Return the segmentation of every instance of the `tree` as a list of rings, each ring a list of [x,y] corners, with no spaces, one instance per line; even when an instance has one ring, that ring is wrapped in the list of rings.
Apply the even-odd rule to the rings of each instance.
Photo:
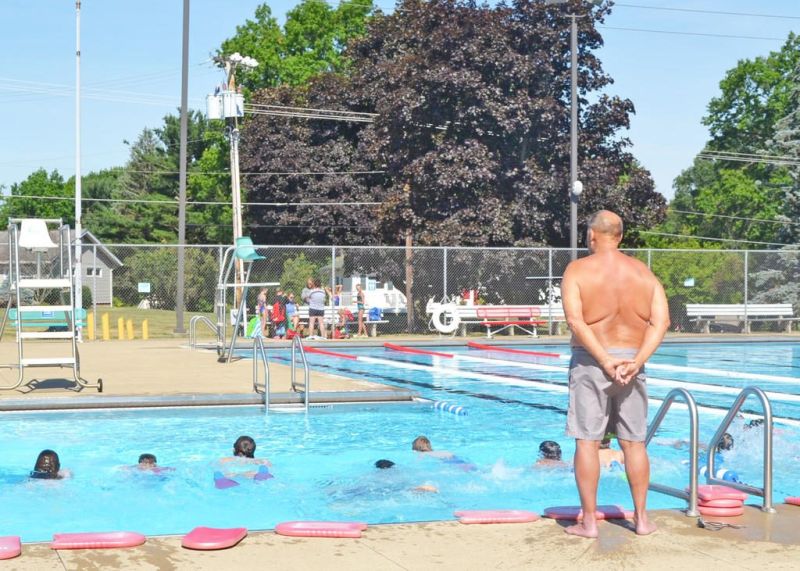
[[[347,60],[341,53],[350,39],[364,33],[365,25],[373,8],[372,0],[342,1],[335,8],[320,0],[304,0],[287,13],[283,31],[266,3],[256,7],[255,20],[248,20],[236,29],[236,34],[222,43],[217,55],[224,56],[237,52],[254,58],[260,63],[254,70],[237,70],[237,82],[251,92],[263,87],[275,87],[281,85],[305,85],[311,77],[324,72],[341,72],[347,68]]]
[[[710,161],[699,157],[674,181],[675,195],[668,218],[658,230],[668,233],[687,234],[717,238],[766,242],[791,241],[791,227],[711,216],[719,214],[755,219],[777,219],[786,208],[783,188],[788,182],[786,169],[779,165],[755,161],[721,160]],[[781,49],[763,57],[741,61],[727,73],[720,83],[720,95],[711,100],[703,123],[709,127],[711,138],[706,145],[706,151],[758,154],[785,152],[775,147],[779,132],[786,132],[781,140],[790,141],[799,133],[778,126],[781,119],[788,117],[797,106],[797,70],[800,63],[800,36],[791,33]],[[647,245],[672,245],[675,241],[647,238]],[[746,243],[727,243],[731,247],[749,247]],[[788,212],[800,212],[791,210],[791,195]],[[680,246],[686,246],[687,242],[679,241]],[[700,212],[696,216],[685,212]],[[752,243],[755,248],[764,246]]]
[[[72,224],[74,220],[74,200],[69,200],[75,196],[66,185],[62,176],[56,169],[49,174],[41,167],[28,176],[24,181],[10,185],[10,192],[11,198],[6,198],[5,203],[0,210],[0,219],[7,222],[9,218],[61,218],[66,224]],[[65,198],[59,201],[59,197]]]

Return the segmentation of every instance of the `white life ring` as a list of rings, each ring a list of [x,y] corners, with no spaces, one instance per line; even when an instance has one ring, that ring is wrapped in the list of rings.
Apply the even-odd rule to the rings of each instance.
[[[434,310],[432,317],[432,321],[436,330],[442,333],[449,334],[454,333],[458,328],[460,324],[460,318],[458,314],[456,304],[451,303],[449,304],[444,304]]]

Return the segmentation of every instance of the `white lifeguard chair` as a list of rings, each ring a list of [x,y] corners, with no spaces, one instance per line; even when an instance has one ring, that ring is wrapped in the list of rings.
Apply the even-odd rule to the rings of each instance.
[[[82,325],[86,317],[85,309],[75,307],[70,228],[59,219],[13,219],[9,220],[8,232],[9,248],[8,303],[0,331],[0,339],[9,320],[15,328],[18,351],[18,378],[15,385],[0,386],[3,390],[14,390],[22,386],[27,368],[70,367],[77,388],[92,387],[102,391],[102,379],[98,379],[97,383],[91,383],[80,376],[80,361],[77,344],[77,326]],[[30,357],[26,355],[26,344],[44,342],[52,346],[52,353],[62,353],[55,355]],[[29,271],[30,261],[20,259],[21,250],[36,254],[35,271]],[[53,300],[56,296],[47,296],[47,290],[58,293],[58,303],[48,305],[43,301],[35,302],[36,298]],[[55,225],[58,230],[58,243],[53,241],[48,225]],[[40,294],[32,299],[21,292],[34,290]]]

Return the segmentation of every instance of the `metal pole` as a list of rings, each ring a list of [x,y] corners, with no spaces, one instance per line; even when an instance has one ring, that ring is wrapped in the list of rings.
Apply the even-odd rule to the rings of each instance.
[[[553,248],[548,248],[548,285],[547,289],[548,303],[548,334],[553,336],[553,327],[552,329],[553,321]]]
[[[744,333],[750,333],[750,328],[748,320],[748,297],[749,293],[748,288],[748,279],[749,253],[746,249],[744,252]]]
[[[577,84],[578,60],[577,23],[576,16],[572,13],[571,17],[571,128],[570,183],[569,191],[570,207],[570,238],[571,260],[577,259],[578,236],[577,227],[578,209],[578,195],[574,192],[575,184],[578,179],[578,103]]]
[[[447,260],[448,248],[444,246],[443,251],[443,293],[442,300],[447,294],[448,289],[447,276],[448,267],[447,264]]]
[[[81,0],[76,0],[75,4],[76,10],[76,85],[75,108],[75,225],[75,252],[74,281],[75,291],[74,295],[75,309],[82,309],[82,267],[81,263],[82,245],[81,236],[82,232],[81,219],[82,206],[81,167],[81,124],[80,119],[81,115],[80,66],[81,51],[80,46],[80,22]],[[78,342],[82,341],[82,328],[79,324],[76,328]]]
[[[188,69],[190,0],[183,0],[182,59],[181,98],[180,133],[179,170],[179,203],[178,226],[177,276],[176,299],[176,333],[184,333],[184,294],[185,278],[184,274],[185,266],[186,196],[187,162],[188,101]]]

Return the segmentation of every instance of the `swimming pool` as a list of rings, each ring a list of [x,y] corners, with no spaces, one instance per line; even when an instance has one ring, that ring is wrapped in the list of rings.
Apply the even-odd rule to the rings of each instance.
[[[450,519],[455,509],[510,508],[542,510],[551,505],[578,503],[577,493],[568,469],[532,469],[539,441],[550,439],[560,441],[566,459],[572,455],[573,443],[563,436],[566,405],[566,360],[527,357],[500,357],[497,353],[451,347],[438,349],[462,356],[454,359],[403,354],[375,348],[348,348],[341,351],[370,358],[366,361],[347,361],[326,356],[308,355],[314,369],[412,388],[428,399],[452,401],[469,409],[465,417],[436,411],[429,405],[341,405],[314,409],[308,414],[264,414],[262,407],[242,407],[42,413],[5,413],[0,466],[0,535],[22,535],[24,541],[48,540],[53,532],[128,529],[150,534],[184,533],[197,525],[270,528],[280,521],[299,519],[358,519],[373,523]],[[701,441],[708,441],[735,396],[719,390],[755,384],[774,394],[775,434],[775,500],[797,491],[796,474],[800,466],[800,402],[800,348],[800,344],[785,343],[749,344],[665,344],[651,362],[651,417],[674,382],[704,386],[693,391],[701,408]],[[256,456],[270,458],[274,480],[246,483],[228,490],[216,490],[211,479],[219,458],[229,455],[233,441],[240,434],[251,434],[259,444]],[[687,480],[686,453],[668,444],[688,435],[687,413],[676,409],[667,418],[651,447],[653,480],[681,487]],[[737,446],[725,455],[725,464],[749,483],[761,484],[760,429],[744,431],[739,420],[731,427]],[[26,478],[39,449],[55,448],[74,477],[59,481],[33,481]],[[452,451],[476,465],[474,472],[434,459],[417,457],[409,447],[417,434],[428,434],[435,448]],[[630,505],[626,481],[620,472],[602,473],[600,502]],[[125,470],[143,451],[157,454],[160,465],[176,468],[161,476]],[[649,507],[682,507],[682,501],[651,492]],[[377,471],[372,464],[382,457],[397,463],[390,471]],[[534,349],[567,354],[567,346],[538,346]],[[413,490],[422,483],[435,486],[440,493],[421,493]],[[287,351],[274,351],[271,359],[287,359]],[[745,408],[758,409],[754,399]]]

